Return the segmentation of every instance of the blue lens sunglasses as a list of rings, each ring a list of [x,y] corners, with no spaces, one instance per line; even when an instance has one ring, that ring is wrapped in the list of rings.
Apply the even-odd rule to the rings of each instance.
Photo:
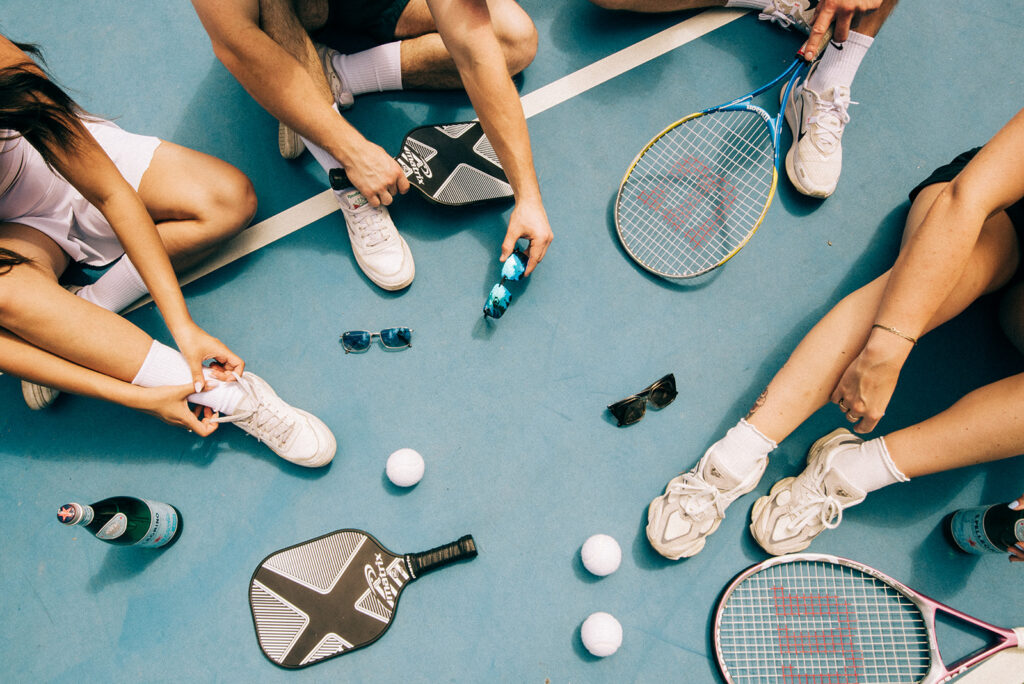
[[[361,331],[361,330],[345,332],[339,337],[346,353],[359,352],[366,352],[371,345],[374,337],[379,337],[382,344],[386,349],[395,350],[411,347],[411,337],[412,329],[405,327],[393,327],[384,329],[379,332]]]
[[[483,309],[484,316],[498,319],[505,313],[511,301],[511,294],[505,286],[506,281],[519,281],[525,271],[528,257],[525,253],[517,249],[505,261],[501,270],[502,280],[493,286]]]

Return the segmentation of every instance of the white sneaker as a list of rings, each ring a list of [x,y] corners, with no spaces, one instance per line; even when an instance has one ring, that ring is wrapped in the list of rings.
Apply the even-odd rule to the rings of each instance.
[[[399,234],[386,207],[372,207],[361,193],[354,188],[336,192],[346,224],[357,263],[369,279],[383,289],[393,291],[407,287],[413,280],[415,273],[414,261],[407,243]]]
[[[236,376],[236,380],[246,396],[231,415],[217,417],[214,422],[234,424],[266,445],[283,458],[298,465],[308,467],[319,467],[331,462],[336,452],[336,439],[325,424],[313,415],[291,406],[280,398],[266,382],[247,370],[242,376]]]
[[[757,542],[770,554],[779,555],[801,551],[824,529],[834,529],[842,521],[842,510],[863,501],[867,493],[852,485],[838,470],[832,469],[832,462],[838,453],[858,447],[863,441],[845,429],[839,428],[816,441],[809,450],[806,468],[800,475],[783,479],[775,484],[768,495],[758,499],[753,508],[750,529]]]
[[[345,85],[340,76],[333,67],[332,58],[338,52],[328,47],[314,43],[318,55],[321,61],[321,65],[335,101],[341,110],[349,109],[354,103],[354,97],[352,93]],[[294,159],[300,156],[305,149],[305,145],[298,133],[283,123],[279,122],[278,144],[280,153],[284,159]]]
[[[674,560],[695,555],[704,547],[707,536],[717,530],[724,517],[726,506],[755,487],[763,474],[767,465],[767,458],[763,458],[751,472],[741,479],[715,460],[710,448],[692,470],[673,479],[669,482],[663,495],[653,500],[648,511],[647,537],[654,549],[667,558]]]
[[[770,0],[767,5],[758,16],[758,19],[775,23],[788,30],[794,27],[806,34],[810,33],[818,3],[812,9],[810,0]]]
[[[795,86],[786,107],[785,115],[792,132],[793,142],[786,156],[787,175],[794,186],[803,194],[814,197],[827,198],[835,191],[842,168],[842,152],[841,141],[845,126],[850,120],[847,110],[851,102],[849,88],[839,84],[819,94],[805,87],[810,75],[817,68],[815,64],[803,82]]]
[[[59,390],[27,381],[23,380],[21,386],[24,399],[28,407],[32,410],[41,410],[51,406],[60,393]]]

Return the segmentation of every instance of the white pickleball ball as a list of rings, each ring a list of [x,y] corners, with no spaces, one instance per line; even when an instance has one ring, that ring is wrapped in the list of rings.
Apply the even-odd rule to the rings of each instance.
[[[386,461],[386,474],[390,481],[398,487],[410,487],[418,483],[423,476],[425,469],[425,463],[423,458],[416,450],[409,448],[401,448],[392,453]]]
[[[606,576],[617,570],[621,562],[621,551],[620,547],[614,538],[605,534],[595,534],[588,538],[581,548],[581,557],[584,567],[593,574],[599,576]]]
[[[584,622],[581,628],[581,635],[582,641],[587,650],[594,656],[603,657],[609,656],[616,652],[621,645],[623,636],[621,625],[613,616],[605,612],[596,612],[589,616]]]

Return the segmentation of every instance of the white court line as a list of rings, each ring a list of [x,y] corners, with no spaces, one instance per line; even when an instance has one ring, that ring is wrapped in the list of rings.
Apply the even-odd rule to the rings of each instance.
[[[743,16],[748,10],[716,8],[705,11],[521,97],[522,107],[527,118],[543,112],[609,80],[692,41]],[[185,285],[339,210],[339,205],[330,189],[313,197],[252,226],[227,243],[211,258],[179,278],[179,284]],[[151,298],[147,296],[124,311],[128,313],[150,302]]]

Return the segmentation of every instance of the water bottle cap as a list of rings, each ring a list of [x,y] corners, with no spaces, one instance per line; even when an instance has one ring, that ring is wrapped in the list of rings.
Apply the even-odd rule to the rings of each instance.
[[[81,521],[84,513],[84,509],[82,505],[77,503],[67,503],[58,510],[57,517],[60,522],[67,525],[74,525]]]

